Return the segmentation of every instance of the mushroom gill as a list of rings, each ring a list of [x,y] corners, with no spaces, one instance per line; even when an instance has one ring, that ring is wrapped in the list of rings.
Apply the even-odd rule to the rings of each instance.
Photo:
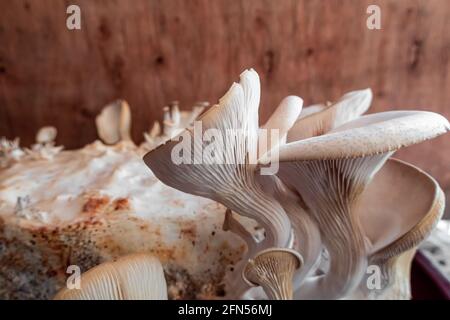
[[[310,275],[314,272],[320,259],[320,255],[322,251],[322,243],[320,235],[320,231],[316,223],[307,213],[305,209],[305,205],[300,195],[283,184],[277,176],[258,175],[258,178],[265,192],[274,196],[284,209],[288,215],[293,229],[293,236],[291,248],[298,252],[303,260],[302,268],[294,275],[294,289],[298,289],[306,277]]]
[[[106,262],[95,267],[82,274],[80,279],[81,289],[72,289],[64,288],[53,298],[56,300],[167,300],[167,287],[162,266],[159,260],[148,254],[133,254],[119,258],[116,262]]]
[[[283,248],[271,248],[259,252],[254,258],[249,260],[244,270],[242,275],[245,281],[254,286],[260,286],[263,288],[269,299],[284,300],[291,300],[293,296],[293,278],[294,274],[301,266],[303,262],[301,258],[296,251]]]

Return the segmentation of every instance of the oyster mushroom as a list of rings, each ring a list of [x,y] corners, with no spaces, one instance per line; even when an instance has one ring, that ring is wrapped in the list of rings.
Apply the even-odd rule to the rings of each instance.
[[[64,146],[55,146],[55,139],[57,135],[57,129],[51,126],[46,126],[48,127],[43,127],[37,132],[36,137],[36,143],[31,146],[31,148],[24,148],[26,154],[33,159],[44,159],[49,161],[53,160],[55,156],[63,150]]]
[[[324,244],[330,257],[330,265],[327,274],[311,279],[299,289],[297,298],[341,298],[353,290],[359,283],[363,276],[367,263],[367,254],[368,240],[363,231],[358,213],[354,209],[364,188],[393,152],[399,148],[433,138],[448,131],[450,126],[446,119],[436,113],[415,111],[394,111],[360,117],[339,127],[324,135],[286,144],[279,149],[280,169],[277,175],[286,184],[299,192],[307,207],[312,219],[318,224]]]
[[[292,132],[305,140],[290,142],[289,137],[294,111],[284,106],[295,106],[294,99],[287,99],[263,128],[280,130],[282,135],[270,137],[269,147],[265,149],[257,144],[263,140],[264,135],[256,133],[259,98],[259,81],[255,71],[246,71],[241,76],[241,84],[234,84],[220,102],[201,117],[200,131],[195,127],[180,134],[177,138],[182,140],[182,144],[171,141],[149,153],[143,159],[161,181],[182,191],[209,198],[220,202],[233,211],[254,219],[265,229],[266,235],[264,241],[255,244],[250,235],[228,213],[224,228],[230,228],[247,242],[249,249],[246,256],[236,269],[240,271],[255,254],[250,251],[272,248],[290,248],[293,243],[296,250],[307,256],[305,266],[295,277],[295,287],[302,285],[295,295],[301,298],[341,298],[353,291],[362,278],[372,244],[362,228],[359,214],[355,209],[365,187],[391,154],[401,147],[429,139],[446,132],[449,126],[444,118],[436,114],[425,112],[390,112],[362,117],[342,125],[338,125],[357,117],[369,107],[372,92],[366,90],[350,93],[330,107],[316,106],[308,111],[308,116],[300,117]],[[322,242],[327,251],[324,255],[329,257],[329,270],[325,273],[304,279],[314,268],[321,253]],[[259,173],[267,163],[277,163],[278,150],[280,154],[280,170],[276,177],[260,178]],[[228,129],[244,131],[225,142],[217,138],[210,130],[224,134]],[[211,144],[216,147],[212,153],[202,153],[202,148]],[[242,288],[233,286],[239,297]],[[322,122],[314,127],[313,118]],[[285,144],[286,130],[289,143]],[[299,132],[302,125],[306,132]],[[258,166],[252,163],[258,158]],[[309,235],[308,230],[317,230]]]
[[[395,159],[389,159],[364,192],[356,208],[365,234],[371,242],[369,261],[369,265],[379,266],[382,278],[382,288],[370,289],[367,284],[369,274],[362,280],[357,292],[350,296],[357,298],[364,297],[390,299],[410,299],[410,284],[409,271],[416,248],[432,231],[442,216],[444,210],[445,196],[438,184],[433,178],[421,170],[408,163]]]
[[[186,139],[190,153],[182,157],[187,156],[186,162],[178,163],[173,162],[172,155],[181,151],[176,148],[180,141],[170,141],[162,145],[145,155],[144,161],[161,181],[170,186],[185,192],[209,198],[223,204],[228,208],[237,213],[254,219],[264,227],[266,234],[265,242],[270,246],[283,247],[289,242],[291,225],[281,205],[262,190],[255,178],[255,172],[257,168],[258,126],[258,113],[260,93],[259,77],[255,71],[249,70],[241,74],[240,84],[234,83],[226,94],[219,100],[219,104],[211,107],[199,120],[200,129],[188,130],[182,133],[178,138]],[[208,144],[204,142],[205,135],[209,129],[216,130],[217,137],[226,137],[225,141],[219,138],[215,140],[216,148],[216,153],[204,152],[199,155],[195,150],[200,150]],[[296,118],[301,110],[298,110]]]
[[[127,102],[123,100],[118,100],[107,105],[95,119],[98,135],[107,144],[114,144],[120,141],[131,141],[130,131],[131,129],[131,115],[130,108]]]
[[[25,153],[20,146],[20,139],[16,138],[13,140],[9,140],[4,137],[0,137],[0,168],[5,168],[9,167],[13,163],[21,160],[25,154]]]
[[[283,248],[271,248],[260,252],[252,259],[247,264],[242,275],[244,279],[249,285],[258,286],[262,286],[269,299],[284,300],[290,300],[293,296],[293,277],[295,272],[301,267],[303,260],[296,251]]]
[[[53,143],[56,138],[57,134],[57,130],[55,127],[51,126],[47,126],[41,128],[36,135],[36,143],[42,144]]]
[[[114,262],[107,262],[99,265],[93,268],[81,275],[81,289],[72,289],[64,288],[55,296],[54,300],[167,300],[167,287],[162,266],[159,260],[147,254],[132,254],[121,258]]]
[[[271,247],[288,247],[291,239],[291,224],[282,206],[271,196],[265,192],[256,176],[258,154],[263,154],[280,142],[300,114],[302,100],[297,97],[289,97],[282,101],[278,109],[266,124],[265,129],[277,129],[276,133],[281,132],[278,136],[271,134],[269,148],[264,144],[258,144],[262,138],[258,131],[258,113],[260,93],[259,77],[253,69],[241,73],[240,83],[234,83],[226,94],[219,100],[219,104],[213,106],[201,116],[192,129],[184,132],[174,139],[148,153],[143,159],[156,176],[164,183],[181,191],[209,198],[221,203],[234,212],[255,220],[265,229],[265,239],[256,247],[260,250]],[[234,293],[238,296],[244,289],[238,277],[232,277],[228,291]],[[214,152],[201,152],[203,148],[208,146],[213,140],[215,147]],[[245,259],[235,267],[234,274],[241,271],[247,261]],[[181,162],[174,161],[173,155],[183,154]],[[249,256],[256,254],[248,251]],[[184,144],[185,148],[179,149]],[[181,143],[176,139],[182,139]]]
[[[295,288],[299,287],[305,278],[313,272],[318,264],[322,248],[319,229],[316,224],[306,213],[304,204],[300,196],[288,188],[275,176],[258,176],[268,193],[273,194],[287,212],[294,230],[295,240],[295,244],[294,248],[300,253],[304,260],[304,264],[300,272],[295,275]],[[372,94],[370,89],[356,91],[350,92],[344,95],[335,103],[319,104],[310,106],[303,109],[295,124],[289,126],[288,140],[300,139],[323,134],[335,127],[358,117],[369,108],[372,98]],[[282,146],[286,141],[286,135],[280,142]]]

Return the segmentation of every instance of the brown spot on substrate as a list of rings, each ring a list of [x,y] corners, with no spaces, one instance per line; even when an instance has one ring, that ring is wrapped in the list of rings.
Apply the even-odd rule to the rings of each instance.
[[[126,198],[119,198],[115,200],[113,204],[114,208],[115,211],[124,210],[130,210],[130,204],[128,199]]]
[[[88,199],[83,206],[82,212],[90,215],[94,214],[105,208],[109,203],[110,201],[109,197],[105,196],[101,196],[103,197],[89,197]]]

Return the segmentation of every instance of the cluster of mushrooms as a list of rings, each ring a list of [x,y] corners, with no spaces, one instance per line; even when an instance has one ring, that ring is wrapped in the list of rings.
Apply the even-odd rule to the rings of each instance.
[[[35,143],[29,148],[20,148],[20,139],[8,140],[4,137],[0,137],[0,169],[9,167],[16,162],[18,162],[25,158],[50,160],[61,151],[63,150],[63,146],[56,146],[55,143],[57,132],[56,128],[48,126],[42,128],[36,133]]]
[[[244,257],[225,277],[227,299],[410,299],[409,270],[417,245],[428,236],[443,214],[444,194],[434,179],[416,167],[391,157],[396,150],[437,137],[450,130],[450,123],[439,114],[422,111],[394,111],[363,115],[371,105],[372,94],[369,89],[347,93],[335,102],[302,108],[303,100],[295,96],[285,97],[268,121],[261,128],[279,132],[277,139],[262,137],[258,120],[258,111],[260,100],[260,83],[258,74],[253,70],[246,70],[222,98],[199,117],[203,132],[213,128],[225,134],[230,128],[244,133],[235,135],[232,147],[217,144],[225,153],[226,163],[217,163],[213,153],[203,154],[201,163],[173,163],[172,154],[182,138],[191,137],[192,154],[183,156],[193,159],[196,142],[192,126],[178,132],[176,136],[148,152],[144,158],[145,163],[162,182],[181,191],[214,200],[228,208],[223,227],[241,237],[248,246]],[[163,270],[158,260],[145,254],[138,254],[97,266],[82,276],[83,290],[63,289],[56,298],[163,299],[167,297]],[[239,215],[254,219],[264,230],[264,236],[259,238],[239,222]],[[375,288],[367,284],[374,265],[380,272],[381,285]],[[260,174],[267,165],[276,162],[279,170],[273,175]],[[261,138],[268,140],[269,149],[259,148]],[[258,154],[257,161],[249,161],[252,154]]]

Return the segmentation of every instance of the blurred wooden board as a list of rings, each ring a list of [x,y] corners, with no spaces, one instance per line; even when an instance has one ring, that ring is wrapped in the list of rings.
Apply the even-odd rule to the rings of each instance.
[[[79,147],[95,139],[94,117],[105,104],[118,97],[128,100],[133,109],[133,135],[136,141],[142,140],[142,133],[156,119],[160,119],[162,106],[172,100],[180,100],[184,108],[199,100],[217,101],[244,68],[254,67],[259,73],[262,81],[262,122],[285,95],[294,94],[302,96],[306,104],[335,99],[348,90],[370,87],[374,90],[374,102],[371,112],[398,109],[420,109],[440,112],[450,119],[450,2],[445,0],[371,0],[367,1],[341,0],[276,0],[200,0],[196,1],[174,0],[114,0],[102,1],[74,0],[69,2],[61,0],[15,0],[0,2],[0,136],[20,136],[25,145],[31,143],[38,128],[48,124],[56,125],[59,131],[58,142],[70,148]],[[450,195],[450,138],[443,137],[399,152],[397,156],[423,168],[437,178]],[[80,5],[82,14],[82,30],[70,32],[66,27],[66,7],[70,4]],[[366,26],[368,4],[379,4],[382,14],[382,30],[368,30]]]

